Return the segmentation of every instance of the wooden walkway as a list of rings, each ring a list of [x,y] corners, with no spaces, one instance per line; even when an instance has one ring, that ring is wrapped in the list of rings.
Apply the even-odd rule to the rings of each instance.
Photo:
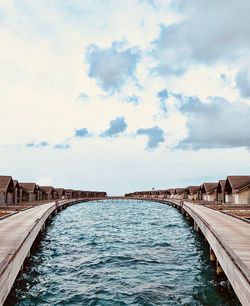
[[[133,200],[156,201],[177,206],[186,214],[194,220],[195,227],[200,229],[203,233],[211,247],[221,267],[225,273],[243,306],[250,306],[250,224],[248,223],[215,210],[199,205],[186,202],[181,206],[179,201],[175,200],[151,199],[137,198]],[[26,257],[29,256],[30,249],[39,232],[43,229],[45,222],[51,214],[61,207],[81,201],[81,199],[77,200],[71,200],[61,201],[57,208],[55,202],[47,203],[18,213],[10,216],[0,221],[0,306],[2,306],[21,268]],[[125,199],[131,200],[127,198],[117,197],[112,197],[111,200]],[[93,201],[102,199],[82,199],[82,201]],[[109,200],[108,196],[105,200]]]

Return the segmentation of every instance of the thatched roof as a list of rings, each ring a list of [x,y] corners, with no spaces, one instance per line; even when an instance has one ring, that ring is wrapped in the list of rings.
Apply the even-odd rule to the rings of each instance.
[[[247,187],[249,187],[250,189],[250,176],[228,176],[226,181],[226,185],[230,185],[233,191],[234,192],[238,192]]]
[[[178,194],[179,195],[184,193],[185,192],[185,188],[176,188],[175,190],[176,194]]]
[[[36,189],[36,183],[19,183],[19,186],[25,190],[26,191],[30,193],[34,193]]]
[[[211,193],[217,189],[218,183],[203,183],[205,184],[201,185],[201,189],[205,188],[204,189],[206,193]]]
[[[171,195],[174,195],[175,194],[175,190],[177,189],[171,188],[169,189],[168,190]]]
[[[223,192],[221,191],[225,190],[226,180],[219,180],[217,187],[218,192]]]
[[[64,188],[54,188],[55,191],[59,194],[63,194],[65,190]]]
[[[0,176],[0,192],[6,192],[8,188],[12,188],[10,187],[14,188],[14,186],[13,181],[11,176]]]
[[[52,193],[54,188],[51,186],[39,186],[41,191],[42,191],[47,194],[51,194]]]
[[[68,195],[73,193],[73,190],[71,189],[65,189],[65,194],[67,194]]]
[[[188,193],[191,195],[195,194],[195,192],[196,194],[199,189],[199,186],[188,186],[187,189]]]

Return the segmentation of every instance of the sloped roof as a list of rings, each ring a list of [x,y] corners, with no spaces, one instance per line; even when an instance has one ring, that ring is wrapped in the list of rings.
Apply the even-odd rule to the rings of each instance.
[[[34,192],[36,188],[36,183],[19,183],[19,186],[27,191],[27,192],[34,193]]]
[[[250,185],[250,176],[229,176],[228,175],[227,180],[230,184],[232,189],[235,191],[241,190],[243,188],[249,185]]]
[[[185,188],[177,188],[175,189],[177,194],[183,194],[185,192]]]
[[[81,192],[80,190],[74,190],[71,192],[78,194],[82,193]]]
[[[71,189],[65,189],[65,192],[68,193],[72,193],[74,191]]]
[[[63,188],[54,188],[54,190],[58,193],[62,193],[66,190]]]
[[[0,176],[0,191],[7,191],[7,190],[9,186],[14,187],[13,181],[11,176]]]
[[[217,187],[218,191],[221,192],[223,190],[225,190],[226,182],[226,180],[219,180]]]
[[[218,184],[219,183],[205,183],[200,187],[204,186],[205,192],[208,193],[212,192],[217,188]]]
[[[165,194],[167,191],[168,190],[155,190],[161,194]]]
[[[199,190],[199,186],[188,186],[187,189],[190,194],[194,194]]]
[[[13,180],[14,187],[15,187],[19,186],[19,182],[17,180]]]
[[[54,188],[51,186],[39,186],[42,191],[48,194],[52,193],[52,192]]]
[[[175,193],[175,189],[173,188],[169,188],[171,189],[168,189],[170,194],[174,194]]]
[[[226,180],[219,180],[218,184],[222,185],[220,186],[224,188],[226,184]]]

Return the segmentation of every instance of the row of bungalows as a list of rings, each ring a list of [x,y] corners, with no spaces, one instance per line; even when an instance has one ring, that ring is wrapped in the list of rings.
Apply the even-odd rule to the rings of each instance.
[[[33,202],[55,200],[77,198],[98,198],[107,196],[107,192],[90,191],[86,191],[69,189],[59,188],[55,188],[52,186],[42,186],[35,183],[28,183],[18,182],[17,180],[13,180],[11,176],[0,176],[0,205],[15,205],[20,203],[29,202]]]
[[[204,183],[198,186],[190,186],[183,188],[172,188],[164,190],[156,190],[139,192],[129,193],[124,196],[130,197],[163,198],[177,199],[182,200],[199,201],[220,203],[243,204],[250,204],[250,176],[229,176],[224,180],[220,180],[217,182],[212,182]]]

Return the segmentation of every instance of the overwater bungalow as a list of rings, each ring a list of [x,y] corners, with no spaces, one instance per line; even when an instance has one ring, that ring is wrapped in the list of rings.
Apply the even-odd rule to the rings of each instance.
[[[13,204],[14,202],[14,184],[13,180],[11,176],[0,176],[0,205]]]
[[[216,201],[218,202],[225,203],[225,188],[226,180],[219,180],[217,187],[216,197]]]
[[[85,197],[89,198],[93,196],[92,195],[91,191],[84,191],[84,193]]]
[[[162,199],[167,197],[167,190],[157,190],[157,196],[158,198],[162,198]]]
[[[175,191],[174,198],[179,199],[184,199],[185,195],[185,188],[176,188]]]
[[[81,191],[79,190],[73,190],[72,195],[72,197],[77,199],[80,198],[81,198]]]
[[[99,192],[99,197],[106,197],[107,195],[107,193],[105,192],[101,192],[103,191]]]
[[[186,195],[188,200],[196,200],[198,199],[199,189],[200,186],[188,186],[186,189]]]
[[[226,203],[245,204],[250,204],[250,176],[228,176],[226,180],[225,187],[225,201]]]
[[[69,199],[73,197],[72,196],[73,190],[71,189],[65,189],[65,197]]]
[[[21,201],[24,202],[31,202],[35,201],[40,200],[40,193],[39,186],[35,183],[22,183],[22,181],[19,185],[21,189]]]
[[[131,195],[135,196],[139,196],[143,198],[145,198],[149,197],[150,193],[149,195],[149,191],[143,191],[141,192],[134,193]]]
[[[40,187],[41,195],[41,200],[51,200],[55,199],[55,191],[53,187],[51,186],[38,186]]]
[[[88,198],[88,192],[86,191],[81,191],[81,198]]]
[[[55,192],[55,199],[64,199],[65,197],[65,192],[64,188],[54,188]]]
[[[171,188],[167,190],[169,191],[168,192],[169,198],[172,198],[170,199],[174,198],[175,194],[175,188]]]
[[[199,199],[201,200],[208,201],[216,201],[216,199],[217,187],[218,183],[204,183],[200,186],[199,193],[200,191],[200,195]]]
[[[91,197],[96,197],[94,198],[102,197],[102,192],[94,191],[91,192]]]

